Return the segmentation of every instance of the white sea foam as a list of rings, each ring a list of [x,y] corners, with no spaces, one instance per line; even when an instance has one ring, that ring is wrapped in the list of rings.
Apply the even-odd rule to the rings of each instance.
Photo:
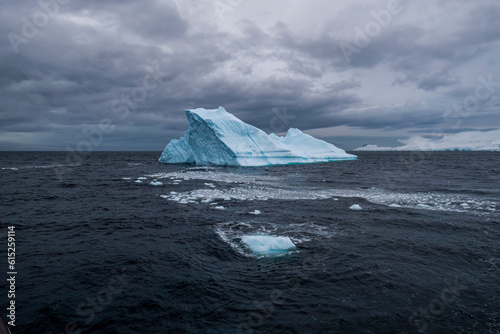
[[[376,188],[368,189],[288,189],[262,186],[240,185],[235,187],[226,189],[197,189],[180,193],[167,199],[174,201],[187,200],[187,201],[206,202],[234,200],[243,201],[278,200],[313,200],[328,199],[337,200],[336,197],[358,198],[362,198],[372,203],[395,207],[432,210],[463,212],[498,212],[500,204],[498,202],[464,195],[457,195],[434,193],[427,192],[423,193],[416,192],[412,193],[395,192]],[[467,205],[462,205],[465,201]]]
[[[214,168],[207,168],[206,171],[199,171],[197,167],[196,169],[188,169],[181,171],[165,173],[159,173],[146,176],[157,179],[168,178],[173,179],[174,182],[180,182],[183,180],[201,180],[225,183],[237,183],[259,185],[272,185],[277,183],[282,179],[278,177],[263,175],[258,175],[224,172]]]
[[[0,169],[5,170],[11,170],[16,171],[26,169],[47,169],[52,168],[71,167],[75,167],[80,166],[77,164],[52,164],[48,165],[39,165],[29,166],[9,167],[3,167]]]
[[[180,171],[165,173],[159,173],[146,176],[159,180],[166,178],[173,180],[175,185],[184,180],[197,180],[211,188],[192,189],[165,198],[169,200],[184,203],[188,202],[205,203],[233,200],[244,201],[279,200],[329,200],[338,201],[338,198],[362,198],[372,203],[394,207],[408,208],[424,210],[432,210],[462,212],[469,212],[483,214],[491,214],[500,210],[500,202],[462,194],[448,194],[433,192],[400,192],[381,189],[373,187],[369,189],[308,188],[293,186],[289,179],[295,176],[280,177],[263,174],[257,174],[228,171],[219,167],[192,167]],[[229,188],[221,187],[217,189],[213,187],[214,182],[227,184],[233,186]]]

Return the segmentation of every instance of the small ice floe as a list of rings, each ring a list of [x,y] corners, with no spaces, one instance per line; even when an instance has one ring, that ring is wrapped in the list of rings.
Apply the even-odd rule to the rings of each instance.
[[[264,235],[246,235],[241,238],[242,243],[246,245],[253,253],[260,255],[274,255],[296,249],[296,247],[289,237],[284,236]]]
[[[219,210],[225,210],[227,209],[223,206],[215,206],[214,209]]]
[[[460,206],[462,206],[464,208],[469,208],[470,207],[468,203],[461,203]]]
[[[213,206],[214,205],[218,205],[218,202],[214,202],[209,204],[209,205]]]
[[[122,177],[122,180],[130,180],[133,178],[127,177]]]
[[[396,208],[401,208],[401,206],[395,203],[393,203],[389,205],[389,207]]]
[[[145,180],[148,178],[144,177],[138,177],[137,180]]]
[[[204,183],[204,185],[214,188],[215,188],[215,185],[212,183]]]
[[[259,210],[254,210],[253,212],[249,212],[249,214],[256,215],[260,215],[261,213],[261,211]]]
[[[364,209],[360,206],[361,205],[356,204],[353,204],[353,205],[349,207],[349,209],[359,211]]]
[[[150,182],[149,184],[152,186],[162,186],[163,184],[164,183],[155,180],[155,181]]]
[[[427,209],[431,208],[432,207],[426,204],[420,203],[416,205],[418,206],[416,207]]]
[[[338,198],[331,198],[335,201],[338,201]]]
[[[138,179],[134,182],[138,183],[142,183],[142,180]]]

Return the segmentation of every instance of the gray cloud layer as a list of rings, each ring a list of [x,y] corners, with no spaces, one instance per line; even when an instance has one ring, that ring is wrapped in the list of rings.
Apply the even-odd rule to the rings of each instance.
[[[192,107],[216,108],[221,105],[241,119],[264,130],[282,132],[291,125],[334,142],[336,137],[349,149],[365,143],[381,143],[415,134],[426,135],[499,127],[500,65],[500,5],[494,0],[466,1],[406,0],[374,1],[367,4],[363,1],[289,1],[285,7],[280,1],[262,1],[218,0],[214,2],[184,1],[96,1],[44,0],[33,2],[7,0],[0,3],[0,150],[23,150],[30,149],[63,150],[68,146],[74,147],[105,120],[114,126],[93,149],[106,150],[161,150],[171,138],[182,136],[187,126],[183,110]]]

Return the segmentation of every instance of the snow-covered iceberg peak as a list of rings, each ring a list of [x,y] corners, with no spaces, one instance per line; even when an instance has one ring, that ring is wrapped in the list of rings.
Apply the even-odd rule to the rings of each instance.
[[[186,110],[186,114],[189,122],[189,127],[185,135],[178,140],[174,139],[166,146],[158,161],[165,163],[195,163],[201,165],[261,166],[335,161],[339,160],[356,159],[356,156],[349,154],[333,145],[303,133],[297,129],[290,129],[285,137],[281,137],[274,134],[268,135],[263,131],[255,127],[245,123],[226,111],[222,106],[217,109],[209,110],[202,108]]]

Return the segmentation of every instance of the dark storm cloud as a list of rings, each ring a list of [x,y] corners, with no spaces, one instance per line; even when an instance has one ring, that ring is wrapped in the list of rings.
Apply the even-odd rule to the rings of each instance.
[[[66,4],[45,0],[51,15],[44,21],[42,6],[37,2],[0,1],[0,139],[1,149],[17,149],[41,147],[64,149],[66,144],[73,144],[82,138],[82,130],[97,126],[102,119],[110,119],[115,127],[99,149],[125,149],[133,144],[136,149],[161,149],[172,137],[180,137],[187,127],[183,109],[198,107],[215,108],[221,105],[245,121],[268,131],[280,132],[291,126],[304,130],[345,125],[363,129],[395,129],[430,128],[441,122],[446,108],[474,93],[474,84],[465,81],[461,68],[477,59],[489,57],[494,61],[500,38],[500,8],[494,1],[478,1],[476,5],[460,13],[460,25],[446,26],[447,22],[432,28],[421,26],[400,14],[348,62],[339,48],[343,42],[352,42],[354,28],[371,20],[370,11],[383,9],[386,2],[355,9],[348,2],[340,13],[324,22],[317,32],[303,33],[293,21],[277,19],[271,24],[262,24],[256,15],[245,16],[229,27],[215,25],[221,17],[207,18],[186,15],[179,10],[180,1],[70,1]],[[430,96],[427,105],[411,102],[398,107],[388,99],[387,105],[373,106],[368,98],[379,95],[371,91],[374,87],[366,79],[370,75],[388,76],[387,97],[396,85],[428,94],[442,92],[442,97]],[[473,116],[487,122],[495,117],[493,105],[482,108]],[[443,1],[436,4],[438,8],[458,12],[462,3]],[[144,91],[144,84],[157,79],[158,86]],[[403,2],[407,11],[411,10],[411,2]],[[417,12],[416,16],[425,17],[426,13]]]
[[[411,82],[416,84],[418,88],[428,91],[435,91],[439,87],[444,87],[455,86],[460,82],[458,78],[452,74],[444,70],[438,72],[428,73],[411,73],[407,74],[404,78],[395,80],[394,84],[398,84],[402,85],[408,82]]]

